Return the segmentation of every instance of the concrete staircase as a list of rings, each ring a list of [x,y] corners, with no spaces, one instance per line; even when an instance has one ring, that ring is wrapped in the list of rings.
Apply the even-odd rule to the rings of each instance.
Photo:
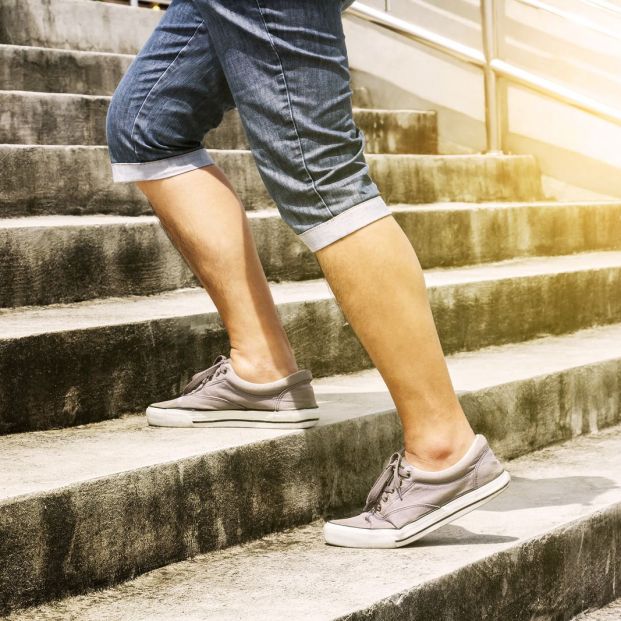
[[[169,397],[228,345],[214,307],[171,246],[142,196],[130,185],[112,185],[102,123],[113,88],[159,17],[154,12],[83,0],[0,0],[0,378],[0,613],[11,619],[565,619],[614,599],[621,587],[621,429],[621,334],[621,202],[557,202],[543,196],[536,160],[528,156],[438,154],[434,112],[373,110],[373,93],[354,91],[357,121],[365,133],[372,174],[419,253],[451,373],[469,418],[508,462],[515,481],[509,491],[491,504],[405,550],[384,552],[327,548],[320,537],[321,519],[358,509],[385,459],[400,443],[398,419],[387,391],[341,314],[312,256],[282,223],[260,181],[235,113],[206,142],[218,163],[228,172],[247,206],[260,254],[282,317],[301,364],[313,369],[321,405],[321,425],[305,432],[222,429],[198,431],[146,428],[140,413],[149,402]]]

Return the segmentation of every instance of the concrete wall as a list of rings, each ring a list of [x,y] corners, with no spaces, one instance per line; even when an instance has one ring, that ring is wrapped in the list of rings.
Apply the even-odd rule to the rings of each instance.
[[[374,92],[374,105],[394,108],[415,106],[439,112],[439,143],[441,152],[469,152],[483,150],[485,145],[483,83],[481,72],[414,44],[403,38],[346,16],[345,28],[355,84]],[[585,198],[596,195],[621,196],[621,152],[617,147],[621,140],[621,128],[522,88],[501,82],[506,117],[503,130],[505,152],[532,153],[539,159],[548,192],[560,198]],[[525,6],[514,0],[508,0],[499,21],[501,32],[500,57],[612,105],[621,103],[621,41]],[[390,0],[392,13],[475,48],[480,48],[480,27],[478,0]],[[584,18],[604,29],[621,33],[621,18],[593,9],[587,11],[575,0],[548,0],[564,11],[581,11]],[[383,0],[364,0],[370,4],[383,8]]]

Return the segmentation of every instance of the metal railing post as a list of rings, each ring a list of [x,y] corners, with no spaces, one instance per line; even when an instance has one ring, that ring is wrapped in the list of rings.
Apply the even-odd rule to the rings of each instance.
[[[496,73],[492,67],[492,62],[497,56],[497,29],[495,5],[497,0],[480,0],[482,39],[482,44],[485,61],[483,69],[484,75],[486,142],[487,152],[498,152],[502,150],[501,127],[499,96]]]

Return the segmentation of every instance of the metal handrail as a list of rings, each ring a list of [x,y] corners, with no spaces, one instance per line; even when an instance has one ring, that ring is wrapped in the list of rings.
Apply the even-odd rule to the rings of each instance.
[[[517,0],[517,2],[525,5],[554,15],[581,27],[588,29],[616,40],[621,41],[621,35],[614,31],[605,28],[583,17],[556,7],[540,0]]]
[[[613,4],[607,0],[580,0],[583,4],[587,4],[596,7],[596,8],[608,11],[617,15],[617,16],[621,16],[621,7]]]
[[[466,46],[433,32],[357,1],[349,7],[348,13],[353,16],[399,34],[458,60],[481,68],[484,73],[485,101],[485,121],[488,152],[498,152],[502,149],[501,115],[497,78],[500,77],[578,109],[594,115],[621,126],[621,109],[610,106],[530,71],[516,66],[497,57],[497,21],[495,0],[481,0],[481,21],[483,52]]]

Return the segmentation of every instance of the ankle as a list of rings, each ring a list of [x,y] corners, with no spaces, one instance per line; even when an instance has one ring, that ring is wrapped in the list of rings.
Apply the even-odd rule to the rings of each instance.
[[[467,452],[475,438],[475,433],[468,427],[458,433],[442,434],[435,434],[431,437],[414,441],[406,441],[405,458],[410,465],[423,470],[436,471],[448,468],[458,462]]]
[[[253,355],[249,355],[232,348],[230,352],[231,365],[236,374],[241,378],[252,383],[266,383],[278,380],[291,374],[298,370],[297,364],[293,355],[276,358],[269,356]]]

